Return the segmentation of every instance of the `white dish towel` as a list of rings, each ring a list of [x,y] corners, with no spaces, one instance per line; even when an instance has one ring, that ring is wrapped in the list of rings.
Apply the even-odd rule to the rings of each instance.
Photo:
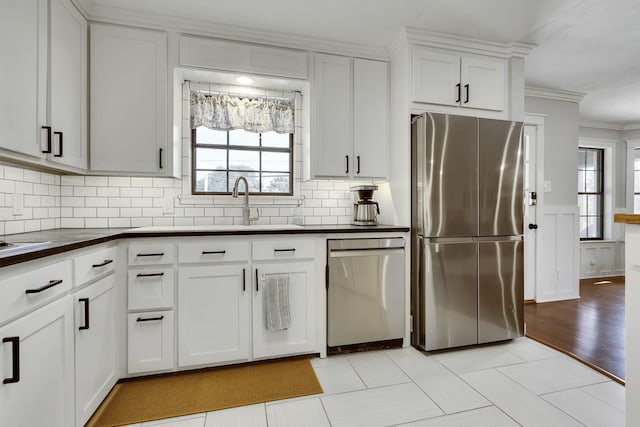
[[[266,326],[267,330],[284,330],[289,328],[291,323],[289,297],[290,276],[287,274],[277,274],[266,276],[265,302],[266,310]]]

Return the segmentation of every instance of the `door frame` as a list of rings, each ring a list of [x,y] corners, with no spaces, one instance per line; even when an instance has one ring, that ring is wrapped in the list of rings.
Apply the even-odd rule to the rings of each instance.
[[[536,130],[535,154],[536,160],[536,179],[535,186],[537,195],[536,210],[536,223],[539,224],[543,214],[544,204],[544,150],[545,122],[546,114],[525,113],[524,125],[535,126]],[[535,272],[534,295],[535,302],[540,299],[540,288],[537,282],[538,278],[542,276],[540,259],[543,259],[542,248],[542,238],[544,234],[544,230],[539,227],[536,231],[535,253],[533,257],[525,255],[525,269],[529,268],[533,268]],[[524,201],[528,200],[525,196]]]

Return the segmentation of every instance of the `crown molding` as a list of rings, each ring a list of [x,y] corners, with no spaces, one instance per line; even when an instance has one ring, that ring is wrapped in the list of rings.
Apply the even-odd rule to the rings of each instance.
[[[621,131],[624,130],[624,125],[618,123],[602,121],[595,121],[579,121],[577,126],[581,127],[601,129]]]
[[[636,130],[640,130],[640,122],[638,123],[631,123],[623,125],[623,129],[621,130],[627,131]]]
[[[216,38],[293,49],[383,60],[388,60],[387,48],[354,43],[350,43],[310,37],[293,34],[259,30],[202,20],[188,19],[154,13],[134,11],[127,9],[101,5],[89,8],[87,17],[90,21],[142,27],[191,35]]]
[[[584,99],[585,93],[564,90],[545,88],[529,87],[525,87],[525,96],[542,98],[547,99],[563,101],[580,103]]]
[[[409,42],[416,44],[449,50],[454,50],[468,53],[481,54],[506,58],[514,57],[526,57],[537,46],[532,44],[522,42],[510,43],[500,43],[481,40],[460,36],[435,32],[412,27],[406,27],[403,34]]]

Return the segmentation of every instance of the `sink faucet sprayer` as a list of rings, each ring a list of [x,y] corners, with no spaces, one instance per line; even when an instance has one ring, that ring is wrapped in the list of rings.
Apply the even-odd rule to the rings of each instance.
[[[238,196],[238,189],[240,181],[243,181],[245,186],[244,196],[243,219],[243,225],[250,225],[250,221],[259,219],[259,213],[256,208],[257,216],[255,217],[250,217],[249,200],[249,185],[247,179],[243,176],[238,176],[235,181],[232,194],[232,197],[237,198]]]

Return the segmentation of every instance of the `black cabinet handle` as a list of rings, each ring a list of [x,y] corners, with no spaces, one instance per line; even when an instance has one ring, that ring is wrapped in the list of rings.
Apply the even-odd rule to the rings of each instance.
[[[44,150],[42,150],[42,153],[51,153],[52,151],[52,130],[51,126],[43,126],[40,128],[47,130],[47,148]]]
[[[3,384],[16,383],[20,381],[20,356],[19,352],[20,346],[19,336],[13,337],[7,337],[3,338],[2,343],[12,343],[12,377],[3,379]]]
[[[163,169],[163,148],[160,148],[159,151],[159,168],[162,169]]]
[[[162,315],[158,317],[146,318],[137,317],[136,322],[142,322],[155,321],[159,321],[163,320],[164,316]]]
[[[158,253],[140,253],[135,256],[139,257],[155,257],[164,256],[164,253],[162,252]]]
[[[295,252],[296,249],[294,248],[291,248],[287,249],[274,249],[274,252]]]
[[[63,283],[63,280],[51,280],[45,285],[39,288],[33,289],[27,289],[24,293],[29,294],[39,293],[50,288],[60,284]]]
[[[461,85],[459,82],[457,85],[456,83],[457,93],[457,98],[455,102],[458,103],[461,101]]]
[[[163,276],[164,274],[164,272],[159,272],[161,273],[138,273],[136,277],[156,277]]]
[[[93,264],[92,267],[92,268],[96,268],[103,267],[111,263],[113,263],[113,260],[105,260],[101,263],[97,264]]]
[[[469,101],[469,84],[465,84],[464,86],[466,90],[466,97],[464,103],[468,103]]]
[[[537,224],[533,224],[531,222],[528,226],[528,227],[530,230],[534,230],[538,228],[538,225]]]
[[[89,306],[90,303],[89,298],[79,298],[78,301],[80,303],[84,303],[84,325],[79,327],[78,329],[81,330],[88,330],[89,328],[90,321]]]
[[[61,131],[57,131],[53,134],[59,136],[59,152],[58,154],[54,154],[54,157],[63,157],[63,132]]]
[[[360,156],[357,156],[357,174],[360,174]]]
[[[259,276],[257,267],[255,270],[256,289],[256,292],[259,292],[259,281],[258,276]]]
[[[243,271],[242,276],[243,274],[242,281],[242,288],[243,292],[246,291],[246,270],[244,267],[242,271]]]
[[[213,254],[225,254],[226,252],[226,250],[221,250],[219,251],[202,251],[202,255]]]
[[[345,173],[348,174],[349,172],[349,156],[347,155],[345,156],[346,162],[346,169]]]

